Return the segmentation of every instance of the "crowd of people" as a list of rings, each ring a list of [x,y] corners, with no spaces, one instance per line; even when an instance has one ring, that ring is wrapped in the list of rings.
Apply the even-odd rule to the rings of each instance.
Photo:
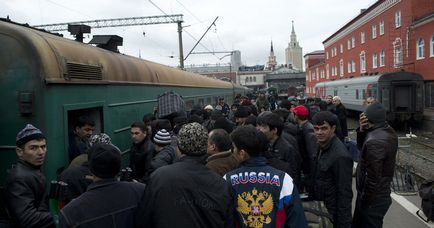
[[[59,176],[59,180],[67,186],[63,198],[65,206],[60,210],[57,222],[48,209],[46,181],[41,169],[47,152],[45,135],[30,123],[16,135],[17,165],[10,171],[5,184],[5,200],[12,219],[19,227],[54,227],[56,222],[61,227],[308,227],[302,201],[319,201],[323,203],[334,227],[382,227],[383,218],[391,204],[389,185],[393,176],[397,142],[396,132],[386,123],[386,111],[382,105],[372,100],[361,115],[357,132],[357,142],[361,155],[355,174],[357,194],[354,215],[352,211],[352,192],[353,159],[345,144],[348,133],[346,119],[346,110],[339,97],[328,96],[325,100],[309,99],[302,105],[293,99],[287,99],[271,104],[264,93],[260,93],[255,102],[245,96],[236,96],[231,107],[220,97],[217,103],[194,107],[187,115],[173,115],[169,118],[156,119],[154,114],[145,114],[143,120],[130,124],[131,142],[128,168],[121,169],[121,152],[111,141],[107,134],[93,134],[95,123],[91,118],[84,116],[78,118],[70,137],[69,155],[70,165]]]

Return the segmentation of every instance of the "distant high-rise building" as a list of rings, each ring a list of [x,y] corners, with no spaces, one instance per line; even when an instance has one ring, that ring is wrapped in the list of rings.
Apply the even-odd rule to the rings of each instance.
[[[270,53],[268,58],[267,67],[269,70],[274,71],[277,64],[276,59],[276,55],[275,57],[273,47],[273,43],[271,40],[271,46]]]
[[[299,44],[297,40],[294,28],[294,23],[292,20],[292,31],[290,37],[290,41],[288,44],[288,48],[285,49],[285,64],[289,67],[293,66],[291,67],[294,69],[303,70],[303,59],[302,48]]]

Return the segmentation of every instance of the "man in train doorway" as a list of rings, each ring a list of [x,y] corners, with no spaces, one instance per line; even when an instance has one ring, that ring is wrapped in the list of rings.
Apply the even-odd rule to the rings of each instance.
[[[31,124],[27,124],[25,128],[18,133],[16,139],[16,152],[18,159],[17,163],[10,171],[6,179],[5,186],[5,200],[12,218],[16,222],[19,227],[55,227],[48,206],[48,200],[46,192],[46,184],[45,177],[41,171],[41,167],[44,163],[45,157],[47,151],[46,144],[46,138],[42,132]]]
[[[69,138],[69,158],[71,162],[73,159],[81,154],[86,153],[87,149],[89,149],[89,144],[90,138],[95,128],[95,123],[90,117],[86,116],[80,116],[75,123],[73,127],[73,131]]]
[[[368,227],[382,227],[384,217],[392,202],[390,195],[391,191],[390,186],[394,173],[395,161],[398,145],[398,139],[396,133],[386,122],[386,109],[379,103],[376,102],[367,106],[365,112],[361,114],[359,122],[360,126],[357,130],[357,142],[362,156],[358,164],[356,172],[356,180],[357,198],[353,221],[353,227],[357,228]]]

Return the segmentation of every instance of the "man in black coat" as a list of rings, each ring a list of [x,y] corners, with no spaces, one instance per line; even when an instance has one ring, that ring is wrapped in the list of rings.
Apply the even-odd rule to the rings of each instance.
[[[360,126],[357,132],[357,142],[360,149],[361,147],[361,158],[356,171],[356,180],[357,198],[353,222],[353,227],[382,227],[384,217],[392,202],[390,195],[390,184],[393,178],[395,163],[395,159],[398,146],[398,139],[396,133],[386,122],[386,111],[380,103],[374,103],[369,105],[359,119]]]
[[[183,126],[179,132],[178,137],[178,149],[182,155],[179,161],[173,164],[162,167],[153,172],[149,181],[137,215],[137,227],[159,227],[163,228],[182,227],[190,227],[188,228],[200,227],[217,228],[230,226],[232,221],[232,211],[233,213],[231,190],[222,177],[207,168],[204,164],[204,156],[206,155],[207,147],[208,134],[205,128],[198,123],[190,123]]]
[[[89,157],[89,167],[93,177],[93,183],[89,185],[87,191],[64,207],[60,212],[59,221],[59,227],[63,228],[72,227],[88,228],[95,227],[134,227],[135,216],[138,204],[144,192],[145,185],[140,183],[120,181],[114,179],[120,170],[121,164],[121,155],[119,150],[112,145],[106,144],[96,144],[90,148]]]
[[[319,145],[319,149],[316,155],[315,160],[312,179],[312,184],[309,190],[309,197],[315,200],[323,201],[329,213],[332,217],[332,222],[335,228],[345,227],[346,228],[351,227],[351,222],[352,218],[351,214],[352,192],[352,175],[353,163],[352,159],[343,143],[335,136],[336,122],[337,120],[330,111],[323,111],[316,113],[312,120],[315,134]]]
[[[31,124],[27,124],[25,128],[18,133],[16,139],[16,152],[18,159],[17,163],[10,171],[6,179],[5,186],[5,200],[14,222],[21,227],[31,228],[50,227],[55,227],[53,221],[52,217],[48,209],[48,200],[46,192],[46,180],[41,171],[41,167],[43,164],[47,150],[46,145],[46,138],[42,132]]]
[[[131,132],[132,145],[130,149],[130,161],[129,166],[132,170],[132,178],[138,181],[142,182],[146,182],[151,172],[151,161],[152,157],[155,152],[154,145],[151,141],[147,126],[141,122],[136,122],[131,125],[130,133]]]

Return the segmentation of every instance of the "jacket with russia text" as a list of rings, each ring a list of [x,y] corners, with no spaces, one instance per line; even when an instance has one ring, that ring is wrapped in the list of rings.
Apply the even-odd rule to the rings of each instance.
[[[224,177],[231,186],[234,196],[234,200],[235,210],[234,208],[235,222],[237,227],[295,227],[300,228],[307,227],[307,223],[298,193],[291,177],[286,173],[267,165],[267,158],[261,157],[253,157],[242,163],[241,167],[228,173]]]

